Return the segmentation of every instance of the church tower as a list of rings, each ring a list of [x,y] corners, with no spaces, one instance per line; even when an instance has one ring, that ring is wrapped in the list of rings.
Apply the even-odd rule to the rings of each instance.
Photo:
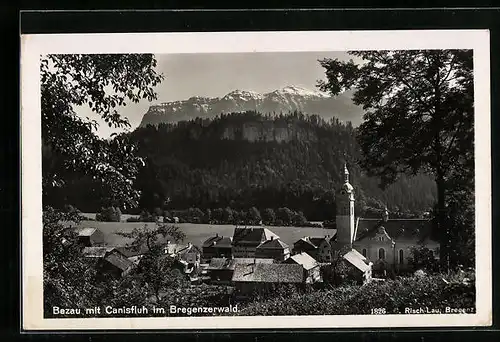
[[[344,166],[344,182],[340,189],[337,193],[336,198],[337,213],[336,214],[337,241],[339,245],[352,247],[352,243],[354,238],[355,223],[354,210],[354,190],[352,186],[349,182],[349,172],[347,168],[347,163]]]

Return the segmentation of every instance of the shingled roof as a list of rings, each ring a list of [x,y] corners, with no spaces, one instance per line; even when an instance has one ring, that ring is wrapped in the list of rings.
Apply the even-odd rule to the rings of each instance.
[[[234,245],[238,244],[243,245],[258,245],[262,242],[266,240],[270,240],[271,238],[278,239],[279,237],[268,229],[260,227],[251,227],[247,228],[247,227],[243,228],[237,227],[234,231],[232,240]]]
[[[76,227],[74,231],[80,236],[90,236],[94,234],[98,229],[94,227]]]
[[[146,254],[149,250],[149,249],[146,244],[143,244],[139,245],[134,245],[126,246],[116,247],[116,250],[128,258]]]
[[[313,258],[308,254],[303,252],[303,253],[293,255],[286,261],[289,263],[293,263],[301,265],[305,270],[309,270],[314,268],[318,266],[319,265],[315,259]]]
[[[266,283],[302,283],[304,280],[304,273],[302,265],[294,264],[273,264],[258,263],[254,264],[236,264],[232,279],[233,282],[243,282]]]
[[[378,219],[374,219],[358,218],[357,223],[355,241],[360,241],[366,238],[370,238],[375,236],[380,227],[384,227],[385,231],[393,240],[398,241],[423,242],[427,239],[433,239],[433,231],[432,221],[427,219],[390,219],[386,221]]]
[[[108,247],[110,246],[106,247],[85,247],[82,252],[83,256],[91,258],[93,257],[96,258],[101,258],[105,256],[107,252],[113,251],[114,247]]]
[[[368,271],[371,268],[370,263],[367,259],[367,258],[354,249],[353,249],[347,253],[342,257],[352,265],[361,271],[364,272]]]
[[[204,241],[202,246],[203,248],[214,247],[227,248],[231,248],[232,246],[232,237],[225,237],[217,235],[212,237],[211,237]]]
[[[105,260],[123,271],[125,271],[134,266],[135,264],[126,258],[117,254],[112,253],[105,257],[104,260]]]
[[[258,246],[256,247],[259,249],[279,249],[283,250],[284,249],[289,248],[289,246],[278,238],[275,238],[273,237],[269,240],[267,240],[263,242]]]
[[[274,263],[274,259],[268,258],[212,258],[208,267],[207,270],[234,270],[237,264],[248,265],[255,263],[261,263],[270,264]]]

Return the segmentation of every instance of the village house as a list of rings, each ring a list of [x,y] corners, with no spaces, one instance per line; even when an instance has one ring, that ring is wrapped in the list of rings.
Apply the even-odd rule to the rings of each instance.
[[[251,258],[255,257],[255,252],[257,248],[262,242],[273,239],[278,239],[279,237],[268,229],[261,227],[252,227],[246,228],[236,227],[233,234],[232,243],[233,241],[232,250],[232,256],[236,258],[245,258],[249,257]]]
[[[77,240],[81,245],[86,247],[95,246],[100,246],[104,245],[104,235],[99,229],[92,227],[78,227],[73,229],[77,235]]]
[[[82,251],[82,255],[87,258],[101,259],[105,257],[108,253],[116,249],[114,248],[116,247],[108,246],[93,246],[89,247],[84,247]]]
[[[209,262],[213,258],[219,258],[223,257],[230,258],[232,255],[232,237],[225,237],[221,236],[217,233],[216,235],[209,238],[203,242],[202,249],[202,258],[204,262]]]
[[[337,210],[336,221],[337,233],[334,241],[331,241],[332,248],[337,251],[349,251],[353,249],[369,260],[373,261],[373,272],[378,276],[387,276],[389,272],[405,271],[412,268],[408,263],[408,258],[412,247],[424,246],[434,251],[436,258],[438,257],[439,243],[433,238],[433,234],[431,221],[425,218],[419,219],[389,219],[389,214],[386,208],[380,220],[360,218],[355,219],[354,206],[354,189],[349,182],[349,172],[346,165],[344,171],[344,182],[337,196]]]
[[[293,264],[302,265],[304,274],[306,284],[310,284],[321,281],[320,264],[312,257],[308,254],[304,252],[293,255],[284,262],[289,264]]]
[[[293,248],[292,253],[294,254],[307,253],[317,261],[321,263],[331,262],[332,254],[332,247],[329,241],[333,238],[329,235],[324,236],[315,236],[311,237],[307,236],[302,238],[295,242]],[[332,236],[335,237],[335,230],[333,230]]]
[[[172,243],[168,240],[167,243],[164,247],[165,256],[166,255],[172,258],[183,273],[187,274],[191,274],[200,268],[201,256],[201,252],[199,248],[191,243],[186,244],[188,245],[176,244]]]
[[[372,279],[372,269],[373,263],[370,261],[356,250],[353,249],[343,255],[342,261],[348,269],[348,278],[357,282],[359,285],[369,283]]]
[[[243,265],[255,263],[262,263],[271,264],[275,262],[275,259],[263,258],[212,258],[209,265],[207,269],[212,284],[226,285],[230,285],[232,282],[232,278],[236,264],[240,264],[244,264]]]
[[[103,275],[109,275],[117,279],[127,276],[136,266],[134,263],[121,254],[115,251],[111,251],[101,259],[99,261],[97,268],[98,272]]]
[[[287,260],[290,256],[290,251],[289,246],[278,238],[274,238],[274,236],[271,236],[270,239],[263,242],[256,248],[255,253],[255,258],[272,258],[278,261],[283,261]]]
[[[133,262],[133,263],[137,265],[145,253],[146,254],[149,250],[149,249],[146,244],[143,244],[139,245],[135,245],[116,247],[116,250],[123,255],[129,260]]]
[[[294,264],[286,264],[282,263],[278,264],[256,263],[250,263],[248,264],[239,264],[235,265],[232,281],[238,294],[244,296],[257,292],[266,292],[277,288],[284,285],[291,285],[298,288],[302,287],[305,282],[304,273],[302,265]]]

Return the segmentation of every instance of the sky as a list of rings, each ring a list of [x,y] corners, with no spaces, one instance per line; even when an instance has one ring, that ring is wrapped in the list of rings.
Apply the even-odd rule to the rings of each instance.
[[[350,57],[344,52],[320,52],[224,53],[168,54],[155,55],[158,63],[156,68],[158,72],[163,74],[165,78],[155,89],[158,95],[158,100],[151,102],[144,100],[137,104],[127,103],[127,107],[120,107],[119,113],[128,118],[131,125],[131,130],[135,129],[140,123],[143,116],[147,111],[150,105],[165,102],[187,99],[194,96],[221,97],[235,89],[255,91],[261,93],[266,93],[290,85],[295,85],[314,90],[318,80],[325,79],[324,71],[317,59],[328,58],[336,58],[347,61]],[[96,120],[99,124],[97,134],[106,139],[110,134],[119,130],[111,128],[101,120],[87,107],[77,108],[78,115]]]

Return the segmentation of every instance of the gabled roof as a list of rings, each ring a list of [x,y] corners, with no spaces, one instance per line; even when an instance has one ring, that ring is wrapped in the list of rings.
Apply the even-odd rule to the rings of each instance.
[[[125,257],[118,254],[112,253],[105,257],[104,260],[105,260],[123,271],[125,271],[132,267],[134,267],[135,264],[129,260]]]
[[[101,258],[105,256],[107,252],[109,252],[116,248],[113,247],[85,247],[82,252],[83,256],[86,257],[92,257]]]
[[[80,236],[90,236],[95,233],[98,229],[94,227],[77,227],[79,228],[75,228],[75,232]]]
[[[313,250],[317,248],[307,237],[303,237],[295,242],[294,245],[295,248],[298,248],[305,251],[309,251]]]
[[[325,241],[328,243],[331,237],[323,236],[311,236],[310,238],[309,236],[309,241],[315,245],[317,247],[319,247],[322,242]]]
[[[302,265],[303,269],[309,270],[314,268],[318,266],[318,265],[317,261],[308,254],[304,252],[302,252],[302,253],[291,256],[287,261],[288,263],[293,262],[296,264]]]
[[[127,258],[146,254],[149,250],[149,249],[146,244],[141,244],[143,245],[134,245],[126,246],[116,247],[116,250],[122,254]]]
[[[258,246],[257,245],[257,249],[284,249],[289,248],[289,246],[278,238],[272,238],[271,240],[267,240],[263,242]]]
[[[352,265],[361,271],[364,272],[368,271],[370,268],[370,263],[367,258],[354,249],[353,249],[347,253],[342,257]]]
[[[233,244],[244,244],[257,245],[264,241],[272,238],[276,239],[280,237],[278,236],[266,228],[259,227],[255,227],[243,228],[238,227],[234,229],[233,238]]]
[[[374,237],[377,233],[380,227],[384,227],[385,230],[389,237],[396,241],[401,241],[422,242],[427,239],[433,239],[433,228],[432,221],[427,219],[390,219],[384,222],[383,220],[375,219],[360,218],[357,220],[356,235],[354,241],[359,241],[368,238]]]
[[[315,249],[319,247],[324,240],[328,243],[335,237],[336,233],[336,229],[332,229],[332,235],[324,236],[306,236],[298,240],[294,243],[294,246],[301,249],[305,251],[310,251]]]
[[[190,244],[186,245],[177,250],[177,254],[182,257],[184,255],[188,253],[200,253],[200,251],[198,247],[194,245]]]
[[[210,270],[233,270],[237,264],[247,265],[255,263],[261,263],[270,264],[274,263],[274,259],[268,258],[212,258],[209,265],[207,269]]]
[[[213,247],[218,248],[216,247],[225,248],[231,248],[232,246],[232,237],[225,237],[216,235],[216,236],[211,237],[204,241],[202,247],[204,248]]]
[[[232,279],[233,282],[246,282],[269,283],[302,283],[304,279],[303,266],[296,264],[271,264],[258,263],[254,264],[236,264]]]

